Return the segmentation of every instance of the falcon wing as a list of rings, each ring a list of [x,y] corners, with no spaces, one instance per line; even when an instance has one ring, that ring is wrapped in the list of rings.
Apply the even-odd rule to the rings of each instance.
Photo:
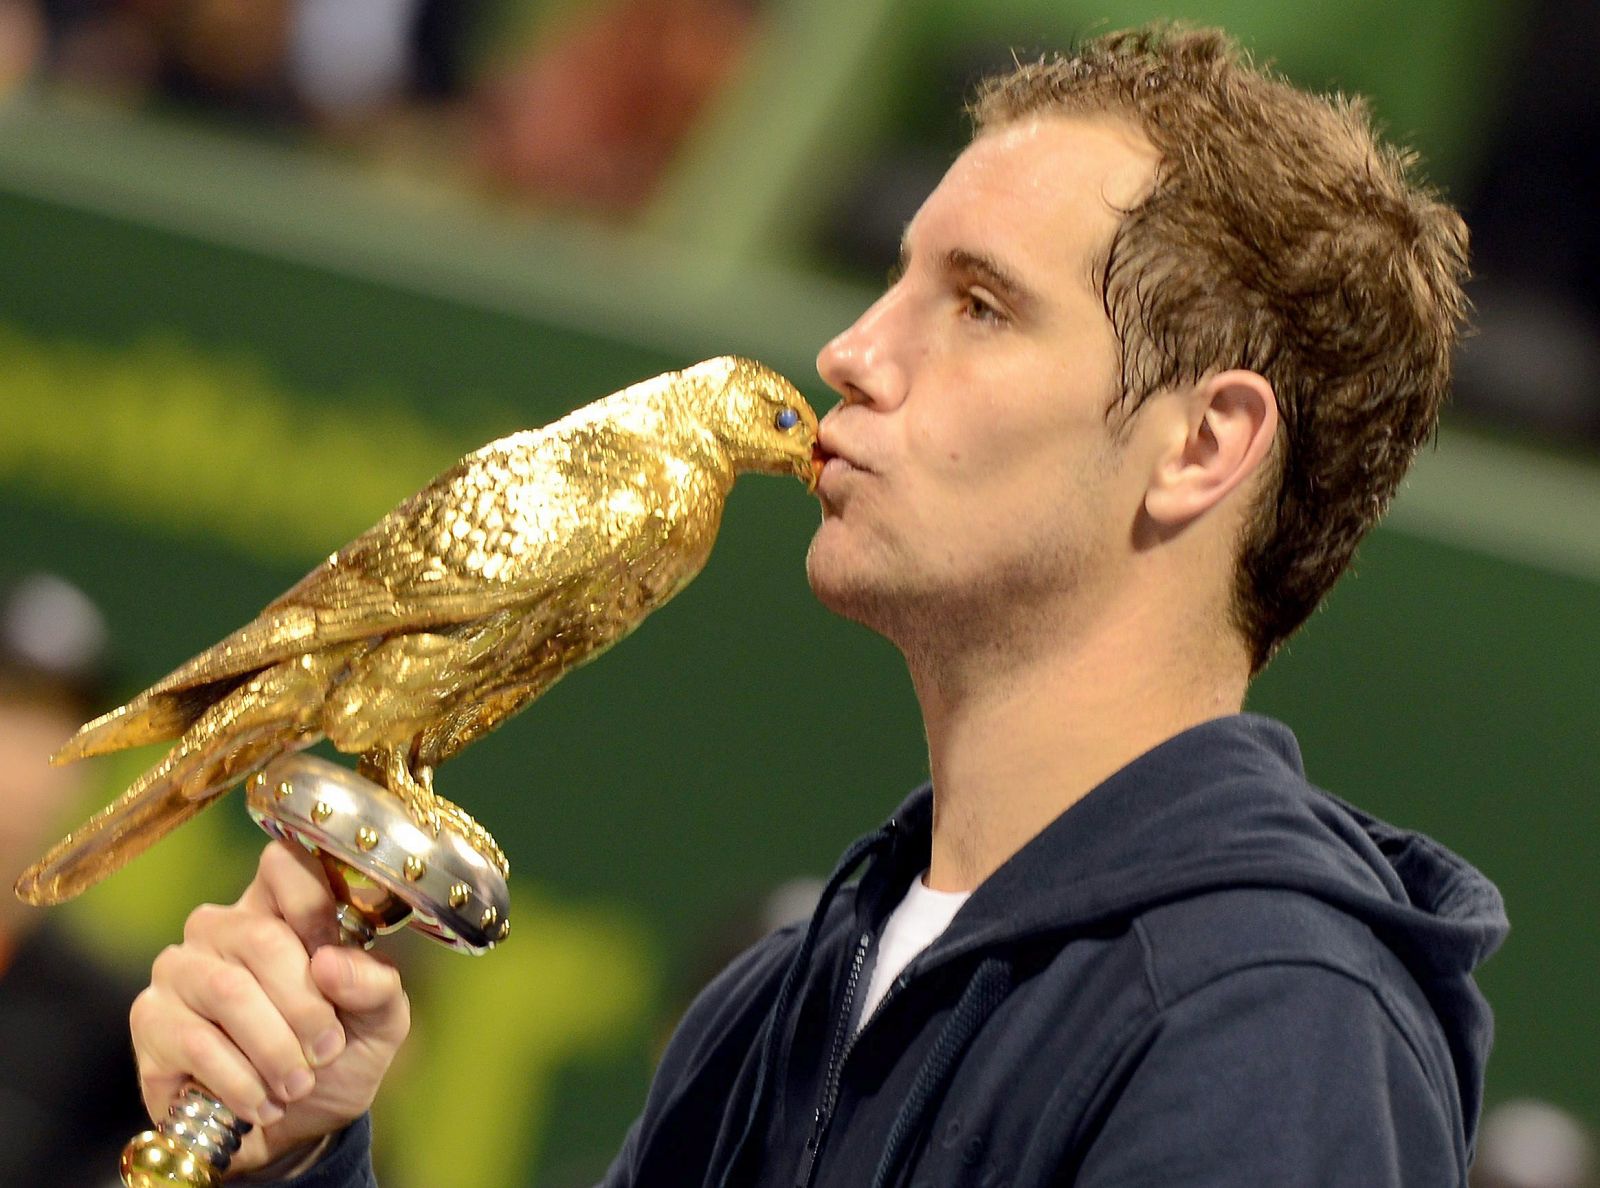
[[[666,449],[650,432],[650,416],[619,418],[614,398],[587,407],[549,426],[498,440],[465,457],[266,607],[259,617],[192,659],[124,706],[84,726],[56,757],[59,762],[175,736],[195,720],[212,702],[269,665],[334,644],[459,623],[513,606],[534,604],[579,576],[607,551],[638,535],[638,520],[658,513],[636,495],[639,483],[665,464]]]
[[[536,699],[563,675],[601,655],[632,632],[653,611],[676,595],[703,569],[715,542],[733,475],[730,468],[702,455],[698,464],[688,457],[657,450],[631,459],[615,474],[607,507],[595,516],[605,529],[592,537],[593,552],[536,607],[517,611],[519,639],[502,650],[503,665],[440,713],[422,734],[418,751],[424,763],[435,767]]]

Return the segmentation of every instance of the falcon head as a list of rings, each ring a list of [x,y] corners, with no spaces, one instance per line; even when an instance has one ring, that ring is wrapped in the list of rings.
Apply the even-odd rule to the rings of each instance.
[[[820,468],[817,464],[817,417],[801,393],[785,378],[763,364],[746,358],[725,356],[700,363],[682,373],[684,378],[701,381],[692,385],[704,395],[701,404],[705,422],[729,454],[736,471],[793,475],[806,483],[808,490],[814,490]]]

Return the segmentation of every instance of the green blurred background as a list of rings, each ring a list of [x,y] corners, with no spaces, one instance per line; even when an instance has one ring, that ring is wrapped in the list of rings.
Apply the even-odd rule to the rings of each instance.
[[[786,370],[821,407],[831,402],[810,365],[817,348],[870,302],[886,243],[961,143],[960,94],[977,69],[1023,52],[1159,15],[1222,23],[1304,84],[1360,90],[1454,195],[1479,193],[1534,25],[1528,8],[1453,0],[1148,4],[827,0],[693,5],[709,78],[633,189],[568,192],[534,168],[485,165],[483,92],[547,97],[585,76],[581,48],[630,4],[465,5],[453,87],[412,90],[330,113],[280,78],[234,92],[158,37],[159,65],[97,77],[50,22],[0,117],[0,522],[7,545],[0,580],[48,568],[90,591],[110,620],[120,693],[131,693],[222,635],[463,451],[657,372],[718,353],[750,353]],[[733,497],[719,547],[703,577],[630,640],[443,771],[440,786],[490,825],[514,861],[517,934],[480,962],[401,943],[418,1012],[414,1039],[377,1112],[385,1184],[570,1185],[598,1176],[642,1100],[654,1054],[675,1013],[777,883],[826,872],[838,852],[926,775],[920,724],[896,653],[813,604],[800,563],[817,511],[797,485],[752,478]],[[1600,669],[1600,465],[1578,419],[1510,417],[1488,397],[1453,415],[1351,577],[1257,685],[1250,705],[1297,728],[1313,779],[1398,823],[1428,831],[1481,866],[1506,892],[1514,933],[1481,977],[1499,1019],[1489,1100],[1536,1094],[1600,1125],[1600,1036],[1592,988],[1600,944],[1594,874],[1600,807],[1594,676]],[[237,805],[206,815],[63,913],[113,960],[142,970],[198,901],[231,898],[247,878],[259,841]],[[161,37],[204,25],[216,5],[167,3]],[[106,798],[153,757],[99,761]],[[280,49],[293,48],[293,5],[278,4]]]

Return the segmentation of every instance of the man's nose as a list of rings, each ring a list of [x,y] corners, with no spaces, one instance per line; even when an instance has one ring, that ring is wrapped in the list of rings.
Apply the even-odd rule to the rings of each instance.
[[[844,397],[846,403],[864,403],[887,408],[896,407],[905,397],[906,375],[896,347],[896,314],[895,289],[890,289],[850,326],[826,344],[817,356],[817,368],[821,378]]]

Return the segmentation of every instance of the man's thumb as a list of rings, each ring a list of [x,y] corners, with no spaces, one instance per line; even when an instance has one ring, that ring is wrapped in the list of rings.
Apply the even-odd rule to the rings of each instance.
[[[368,954],[353,948],[330,945],[317,949],[310,966],[315,983],[332,1004],[361,1029],[382,1032],[397,1030],[403,1036],[408,1026],[409,1007],[397,969]]]

